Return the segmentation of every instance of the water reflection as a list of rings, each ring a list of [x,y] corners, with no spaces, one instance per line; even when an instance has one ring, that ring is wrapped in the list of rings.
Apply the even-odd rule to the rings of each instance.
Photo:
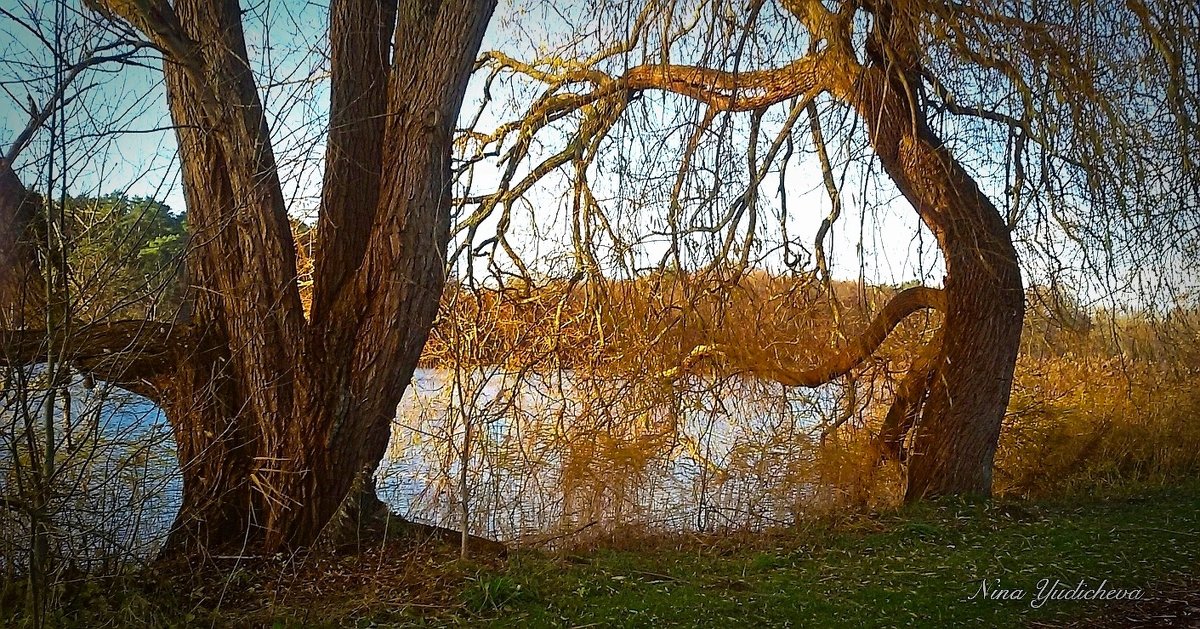
[[[466,459],[469,524],[473,532],[509,541],[544,536],[598,522],[630,524],[649,530],[709,530],[757,527],[789,521],[804,503],[804,484],[791,479],[802,477],[811,461],[813,426],[832,413],[838,390],[803,391],[736,377],[720,381],[697,379],[662,388],[643,382],[585,379],[572,372],[520,374],[498,369],[459,371],[421,369],[399,406],[388,453],[377,473],[379,495],[395,511],[413,520],[457,528],[461,517],[464,423],[471,424],[471,438]],[[181,482],[170,430],[161,412],[148,400],[118,389],[89,391],[73,386],[71,404],[58,436],[67,455],[56,479],[60,538],[78,556],[102,556],[113,551],[147,557],[163,539],[180,504]],[[0,490],[6,496],[18,495],[13,459],[24,436],[20,407],[9,400],[3,410],[4,450],[0,464]],[[5,554],[14,552],[29,524],[6,512]]]
[[[467,466],[470,521],[473,532],[509,540],[568,530],[596,522],[618,522],[652,530],[709,530],[758,527],[790,521],[805,501],[804,483],[785,481],[804,474],[811,459],[814,426],[834,411],[837,389],[791,390],[774,384],[740,378],[718,381],[696,379],[661,392],[643,382],[584,381],[572,372],[520,374],[497,369],[482,369],[459,375],[429,370],[419,372],[400,407],[388,456],[379,469],[380,495],[398,511],[424,521],[457,527],[460,515],[463,423],[469,420],[473,427]]]

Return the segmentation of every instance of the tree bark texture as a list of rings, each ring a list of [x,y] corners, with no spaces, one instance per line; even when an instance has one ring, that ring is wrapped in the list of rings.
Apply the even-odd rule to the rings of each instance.
[[[27,190],[13,170],[7,159],[0,157],[0,329],[15,330],[24,328],[32,322],[37,328],[44,324],[45,287],[38,263],[37,242],[40,238],[36,227],[37,197]]]
[[[1002,422],[1008,404],[1023,324],[1024,298],[1019,262],[1009,229],[997,208],[928,126],[923,111],[917,110],[912,86],[917,85],[915,38],[898,17],[893,23],[886,4],[877,16],[873,47],[887,54],[873,55],[846,98],[866,122],[870,140],[882,166],[937,239],[944,258],[946,307],[939,354],[935,359],[922,409],[914,426],[908,458],[907,501],[947,494],[991,495],[992,467]],[[909,406],[917,396],[908,390],[899,402]]]
[[[173,4],[100,2],[100,9],[137,27],[163,50],[168,102],[177,132],[191,240],[187,256],[188,320],[171,333],[172,367],[163,369],[161,352],[128,352],[127,385],[136,375],[173,424],[184,481],[183,504],[165,549],[168,554],[231,550],[267,553],[314,543],[343,502],[356,476],[372,473],[384,454],[395,409],[411,378],[440,301],[449,231],[452,134],[473,64],[495,0],[334,0],[330,6],[331,122],[318,235],[313,309],[306,319],[298,291],[295,250],[264,111],[249,65],[237,0],[179,0]],[[125,340],[136,348],[135,321],[92,331],[98,346]]]

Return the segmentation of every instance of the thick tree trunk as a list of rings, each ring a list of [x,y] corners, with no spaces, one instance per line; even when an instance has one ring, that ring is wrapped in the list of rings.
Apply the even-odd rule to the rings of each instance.
[[[449,235],[451,138],[474,58],[494,6],[494,1],[338,0],[331,5],[332,121],[317,247],[316,296],[310,320],[306,322],[297,292],[294,250],[263,111],[248,66],[236,1],[179,0],[174,7],[183,36],[171,33],[169,19],[158,36],[177,57],[164,66],[173,121],[177,125],[192,241],[189,252],[190,318],[196,341],[179,353],[179,368],[162,384],[160,402],[175,428],[184,480],[184,503],[165,552],[172,555],[224,549],[255,553],[311,544],[321,536],[362,470],[374,470],[385,451],[396,406],[410,380],[437,309],[444,280],[444,258]]]
[[[936,358],[925,403],[914,430],[908,461],[907,500],[946,494],[991,494],[992,466],[1002,420],[1007,407],[1021,333],[1024,302],[1020,269],[1010,233],[996,208],[926,124],[922,113],[913,111],[905,84],[879,66],[866,67],[851,101],[868,124],[869,136],[884,168],[938,239],[946,264],[946,307],[940,355]]]
[[[72,360],[115,384],[151,397],[166,412],[175,432],[183,480],[183,503],[163,554],[195,554],[225,550],[263,554],[313,543],[343,504],[354,480],[374,471],[385,452],[395,409],[410,380],[439,305],[449,236],[452,135],[473,64],[496,0],[334,0],[331,4],[331,118],[312,319],[306,321],[298,291],[295,249],[264,112],[250,68],[237,0],[178,0],[170,5],[95,0],[107,16],[128,21],[167,53],[163,71],[181,159],[191,241],[187,253],[188,298],[181,321],[96,323],[71,337]],[[30,218],[29,196],[7,163],[0,162],[0,322],[6,351],[0,364],[37,363],[41,340],[24,327],[23,303],[37,259],[23,237]]]
[[[258,445],[257,433],[241,418],[244,402],[240,398],[235,379],[229,374],[228,350],[220,334],[210,331],[210,336],[203,338],[190,355],[183,356],[177,369],[160,391],[159,405],[172,423],[183,480],[182,504],[164,548],[166,554],[208,553],[257,551],[262,538],[262,504],[251,482]]]
[[[945,316],[940,354],[933,358],[927,386],[921,373],[908,382],[891,421],[899,429],[912,409],[922,407],[909,454],[908,500],[942,494],[990,494],[992,462],[1008,401],[1022,327],[1023,295],[1020,269],[1009,231],[996,208],[928,126],[918,91],[924,79],[921,64],[928,52],[922,12],[902,2],[852,3],[836,11],[816,0],[790,0],[779,3],[806,26],[815,51],[780,68],[736,73],[686,65],[658,64],[632,67],[615,80],[626,90],[664,90],[691,97],[723,111],[754,111],[792,98],[825,92],[857,110],[883,167],[937,238],[946,263]],[[828,369],[795,374],[770,366],[755,372],[793,386],[815,386],[855,365],[835,359]],[[859,9],[870,13],[865,43],[857,43],[853,29],[864,24]],[[850,346],[841,358],[861,355]],[[871,347],[870,337],[861,340],[858,349]]]

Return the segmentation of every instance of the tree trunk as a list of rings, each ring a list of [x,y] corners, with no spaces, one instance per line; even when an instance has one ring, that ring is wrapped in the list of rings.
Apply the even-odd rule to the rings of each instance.
[[[177,129],[192,239],[188,254],[190,342],[178,349],[178,369],[160,381],[158,401],[174,426],[184,481],[183,505],[164,552],[171,554],[217,551],[264,552],[312,544],[321,535],[363,469],[373,471],[385,452],[396,407],[410,380],[437,309],[444,280],[444,258],[449,236],[451,138],[473,62],[495,2],[340,0],[331,4],[332,108],[316,272],[316,296],[310,320],[306,320],[297,291],[294,247],[264,115],[247,62],[238,4],[234,1],[180,0],[174,4],[179,29],[140,14],[129,20],[154,34],[175,57],[164,65],[172,117]]]
[[[311,319],[306,319],[297,284],[296,253],[264,112],[249,64],[238,0],[178,0],[172,4],[95,0],[99,11],[137,27],[166,54],[163,71],[178,141],[188,213],[187,300],[177,322],[99,322],[83,326],[68,341],[69,358],[112,383],[149,396],[164,410],[174,429],[183,480],[183,503],[163,552],[169,555],[224,551],[263,553],[314,543],[343,503],[354,479],[374,471],[385,452],[396,407],[410,381],[440,302],[449,234],[452,136],[467,83],[496,0],[333,0],[330,7],[331,121],[315,271],[315,298]],[[0,291],[5,365],[38,362],[42,331],[24,330],[17,297],[28,293],[24,269],[36,269],[36,255],[22,237],[30,218],[28,195],[6,163],[0,163]]]
[[[24,328],[30,319],[38,325],[44,324],[45,286],[37,262],[36,250],[37,230],[33,229],[38,199],[25,188],[6,159],[0,156],[0,329],[14,330]]]
[[[1010,234],[998,210],[927,125],[923,113],[913,111],[906,86],[915,84],[916,76],[906,82],[877,65],[866,67],[851,101],[867,123],[869,136],[882,165],[937,238],[946,263],[945,293],[946,307],[940,354],[936,360],[925,403],[914,429],[908,461],[907,500],[946,494],[990,494],[994,455],[1008,402],[1020,339],[1024,304],[1020,268]]]

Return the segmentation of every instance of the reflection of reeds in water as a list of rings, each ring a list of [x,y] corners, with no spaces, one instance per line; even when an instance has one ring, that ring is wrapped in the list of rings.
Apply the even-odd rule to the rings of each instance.
[[[464,425],[472,426],[465,465],[468,527],[472,532],[519,543],[580,542],[579,530],[597,536],[670,532],[753,530],[790,523],[812,512],[895,503],[901,495],[902,470],[895,462],[881,466],[872,442],[894,388],[937,320],[918,316],[900,325],[874,358],[846,379],[816,390],[792,389],[738,374],[748,370],[741,360],[791,361],[804,367],[839,339],[834,325],[777,281],[759,279],[758,294],[726,301],[702,292],[693,310],[678,288],[629,283],[559,308],[543,294],[535,316],[513,304],[527,298],[517,294],[480,298],[439,322],[436,367],[419,370],[399,407],[389,450],[376,483],[382,498],[403,515],[455,529],[461,526]],[[996,491],[1041,495],[1133,480],[1169,481],[1200,471],[1200,371],[1200,320],[1188,310],[1156,324],[1128,317],[1068,328],[1032,306],[995,471]],[[179,505],[179,479],[169,427],[150,402],[121,391],[72,387],[70,414],[58,408],[60,446],[52,508],[59,555],[103,570],[150,556]],[[13,393],[6,392],[0,414],[0,559],[14,573],[28,553],[28,435]],[[663,377],[699,343],[716,342],[742,351],[671,378]],[[870,299],[856,303],[843,294],[843,321],[861,321]],[[37,409],[36,385],[25,405]]]
[[[461,460],[454,445],[462,442],[461,416],[475,423],[476,439],[469,469],[473,531],[510,540],[541,537],[597,523],[674,531],[756,528],[793,520],[803,508],[805,486],[787,482],[802,475],[814,460],[812,433],[822,414],[833,410],[833,389],[810,394],[744,378],[717,380],[695,378],[672,391],[647,392],[644,381],[581,378],[575,371],[519,375],[498,369],[473,371],[470,408],[454,407],[450,371],[423,370],[401,404],[388,457],[380,471],[380,486],[384,499],[410,517],[454,527]]]

